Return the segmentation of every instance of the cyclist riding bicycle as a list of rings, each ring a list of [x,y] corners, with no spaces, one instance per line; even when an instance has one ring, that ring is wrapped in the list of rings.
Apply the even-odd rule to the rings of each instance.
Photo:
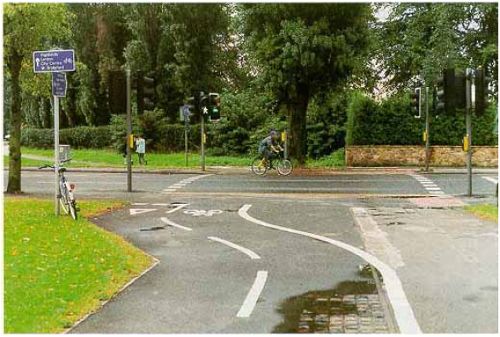
[[[258,151],[261,156],[263,156],[263,161],[264,159],[267,163],[272,158],[274,153],[279,153],[279,151],[283,151],[283,149],[278,142],[278,140],[279,136],[277,131],[273,130],[272,129],[269,135],[269,136],[265,138],[260,142]]]

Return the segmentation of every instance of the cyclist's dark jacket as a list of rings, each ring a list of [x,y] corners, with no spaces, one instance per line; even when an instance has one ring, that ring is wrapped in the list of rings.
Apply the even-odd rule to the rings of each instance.
[[[268,136],[261,141],[259,145],[259,152],[261,153],[265,151],[263,150],[267,150],[270,149],[271,145],[275,146],[277,143],[273,138],[272,136]]]

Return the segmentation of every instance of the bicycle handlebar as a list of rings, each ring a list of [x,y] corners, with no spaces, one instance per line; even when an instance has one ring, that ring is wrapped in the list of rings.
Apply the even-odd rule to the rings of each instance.
[[[39,167],[37,168],[39,169],[50,168],[55,169],[55,167],[53,165],[47,164]],[[60,160],[60,164],[62,164],[68,162],[72,160],[70,157],[69,159],[68,159],[61,161]]]

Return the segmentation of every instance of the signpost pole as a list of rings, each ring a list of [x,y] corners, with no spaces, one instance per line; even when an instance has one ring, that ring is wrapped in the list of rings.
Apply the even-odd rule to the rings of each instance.
[[[53,96],[54,98],[54,171],[55,191],[55,195],[54,199],[55,205],[55,215],[58,216],[60,215],[60,205],[59,201],[60,197],[59,184],[59,96]]]
[[[473,72],[471,69],[467,69],[466,72],[466,121],[467,143],[467,162],[468,184],[468,189],[467,194],[470,198],[472,195],[472,135],[471,112],[472,105],[471,88],[471,84],[473,77]]]
[[[429,134],[430,128],[429,113],[429,103],[430,99],[429,94],[429,87],[425,87],[425,92],[426,110],[425,115],[426,113],[425,128],[425,152],[425,172],[429,172],[430,150],[430,143]]]
[[[131,148],[130,144],[132,133],[131,109],[131,74],[130,69],[126,69],[126,89],[127,103],[126,107],[127,111],[127,132],[126,143],[127,165],[127,192],[132,192],[132,176],[131,153]]]

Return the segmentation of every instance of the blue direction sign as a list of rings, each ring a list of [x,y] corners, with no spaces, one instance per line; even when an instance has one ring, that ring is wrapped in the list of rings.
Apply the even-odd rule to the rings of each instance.
[[[75,65],[74,50],[51,50],[49,51],[33,51],[33,67],[35,73],[54,72],[60,72],[75,71]]]
[[[54,96],[61,97],[65,97],[66,95],[67,83],[66,79],[66,75],[67,74],[63,73],[54,72],[53,74],[52,72],[52,95]]]
[[[188,105],[184,105],[182,108],[183,116],[186,118],[190,117],[191,113],[190,110],[190,106]]]

